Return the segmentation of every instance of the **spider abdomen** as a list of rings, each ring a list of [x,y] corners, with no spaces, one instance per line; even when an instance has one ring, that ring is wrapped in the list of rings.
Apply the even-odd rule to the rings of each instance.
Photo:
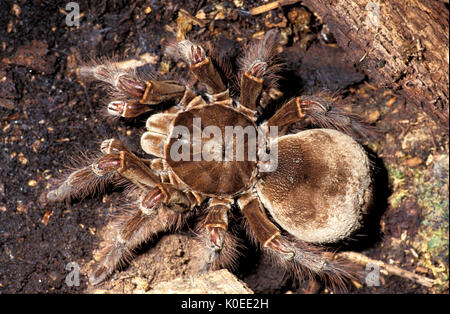
[[[261,173],[261,178],[257,185],[257,192],[262,202],[279,225],[302,241],[317,243],[326,243],[335,242],[347,237],[359,227],[363,216],[368,210],[371,201],[372,189],[369,160],[363,148],[352,138],[338,131],[327,129],[313,129],[294,134],[281,137],[278,141],[278,167],[273,173]]]

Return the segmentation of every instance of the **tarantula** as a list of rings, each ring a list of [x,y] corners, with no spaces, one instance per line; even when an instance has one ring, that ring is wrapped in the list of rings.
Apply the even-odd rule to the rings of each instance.
[[[218,62],[208,56],[203,47],[187,40],[172,44],[167,50],[171,56],[184,60],[195,77],[206,89],[206,96],[196,95],[193,88],[172,80],[147,79],[130,70],[123,70],[110,64],[103,64],[82,68],[81,72],[107,83],[113,93],[114,100],[107,105],[110,115],[126,118],[136,117],[156,108],[156,104],[171,101],[175,104],[163,112],[151,114],[146,123],[146,131],[141,138],[141,148],[154,158],[147,159],[139,158],[118,139],[108,139],[101,143],[101,155],[89,165],[72,172],[58,187],[47,194],[48,201],[56,201],[83,196],[93,191],[102,191],[106,185],[127,182],[134,187],[135,201],[112,220],[113,232],[105,237],[100,249],[101,257],[90,275],[90,282],[95,285],[103,281],[123,262],[130,258],[134,249],[160,231],[177,230],[202,206],[206,209],[198,231],[204,238],[206,269],[213,269],[233,266],[239,241],[230,227],[232,211],[237,206],[245,221],[244,226],[249,237],[276,260],[297,275],[318,274],[338,284],[354,276],[353,268],[343,260],[335,259],[322,244],[335,242],[347,238],[358,228],[369,209],[372,197],[372,183],[369,159],[364,150],[351,136],[362,130],[360,125],[343,111],[331,106],[323,98],[312,96],[296,97],[288,101],[271,117],[260,124],[258,112],[267,81],[276,82],[281,63],[277,51],[278,33],[270,30],[261,40],[252,43],[240,61],[240,99],[232,99]],[[229,127],[233,127],[235,137],[230,138]],[[244,132],[240,138],[237,134],[239,130]],[[292,133],[294,124],[298,130]],[[258,141],[258,148],[253,148]]]

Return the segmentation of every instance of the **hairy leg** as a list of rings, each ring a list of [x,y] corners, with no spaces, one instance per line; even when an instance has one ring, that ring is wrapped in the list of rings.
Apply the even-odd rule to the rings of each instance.
[[[114,183],[123,183],[130,181],[139,187],[152,187],[160,181],[158,176],[152,172],[150,168],[119,141],[115,139],[110,139],[102,142],[101,147],[102,156],[96,159],[89,165],[76,170],[69,175],[57,188],[47,193],[47,201],[61,201],[67,199],[78,197],[84,197],[92,193],[101,192],[105,189],[107,185]]]
[[[91,284],[95,285],[101,282],[107,277],[119,266],[124,263],[129,261],[133,256],[133,250],[159,232],[164,232],[171,229],[176,230],[180,228],[192,213],[191,209],[194,205],[186,195],[169,184],[159,184],[152,189],[143,191],[140,198],[135,206],[130,209],[123,209],[113,220],[110,227],[110,231],[106,236],[100,247],[99,254],[99,260],[96,264],[90,276],[90,280]]]
[[[277,50],[278,40],[278,36],[276,31],[268,31],[260,41],[254,43],[247,49],[245,54],[240,60],[241,72],[240,91],[240,104],[252,110],[256,111],[258,106],[258,99],[263,89],[264,82],[270,88],[276,87],[278,78],[277,73],[281,68],[281,64],[279,59]]]
[[[56,189],[51,190],[47,194],[47,201],[54,202],[77,198],[83,198],[90,194],[103,192],[108,185],[120,182],[120,177],[114,173],[108,173],[103,176],[99,176],[92,171],[92,165],[91,165],[74,170]],[[98,161],[98,159],[94,161],[94,163]]]
[[[319,246],[307,243],[296,239],[292,236],[283,235],[279,228],[271,222],[267,216],[261,203],[257,197],[250,194],[246,194],[237,201],[246,219],[248,228],[248,232],[252,239],[261,245],[264,251],[271,255],[276,261],[295,274],[298,278],[302,278],[306,275],[310,276],[315,274],[320,276],[327,280],[332,287],[343,288],[346,282],[350,279],[358,279],[358,274],[354,265],[344,260],[334,260],[331,253]]]
[[[222,79],[219,73],[215,67],[210,57],[207,56],[205,50],[199,45],[193,43],[188,40],[185,40],[168,47],[167,52],[175,58],[184,60],[189,65],[190,69],[196,78],[206,87],[208,94],[212,95],[226,93],[226,97],[228,97],[227,88]]]
[[[165,101],[172,100],[179,102],[184,98],[186,93],[190,94],[192,92],[186,86],[176,81],[170,80],[159,81],[145,78],[137,74],[134,70],[118,68],[114,63],[107,62],[104,64],[82,67],[79,73],[83,76],[93,78],[108,84],[110,95],[113,100],[107,106],[108,112],[112,115],[128,118],[135,117],[152,110],[152,105],[158,104]]]
[[[237,238],[229,228],[230,200],[211,199],[208,205],[208,211],[206,216],[197,227],[197,231],[200,235],[205,247],[204,260],[205,264],[202,268],[207,270],[225,268],[233,269],[236,265],[237,262],[239,242]]]
[[[361,118],[354,114],[348,113],[342,109],[331,104],[330,101],[322,97],[305,96],[292,99],[283,105],[267,122],[267,127],[276,126],[282,130],[280,136],[290,126],[295,124],[298,128],[303,129],[311,127],[315,127],[335,129],[353,137],[360,138],[370,137],[373,132],[369,126],[365,125]]]

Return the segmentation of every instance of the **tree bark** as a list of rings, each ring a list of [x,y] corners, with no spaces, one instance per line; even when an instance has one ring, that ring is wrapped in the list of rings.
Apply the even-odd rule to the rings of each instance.
[[[303,4],[318,16],[329,28],[335,37],[337,42],[347,53],[348,58],[359,66],[374,82],[398,91],[409,102],[419,106],[435,120],[443,126],[448,126],[449,116],[449,19],[448,0],[441,1],[433,0],[408,0],[402,1],[388,0],[384,1],[370,0],[355,1],[351,0],[303,0]]]

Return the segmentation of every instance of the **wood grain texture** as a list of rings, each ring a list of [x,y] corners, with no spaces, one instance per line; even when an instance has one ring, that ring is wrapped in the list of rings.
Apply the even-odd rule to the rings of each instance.
[[[449,14],[448,5],[441,1],[428,0],[386,1],[318,0],[303,0],[305,5],[329,26],[338,43],[347,53],[348,58],[362,69],[376,83],[396,90],[409,101],[425,111],[435,120],[444,126],[448,126],[449,82]],[[376,20],[377,9],[379,20]]]

